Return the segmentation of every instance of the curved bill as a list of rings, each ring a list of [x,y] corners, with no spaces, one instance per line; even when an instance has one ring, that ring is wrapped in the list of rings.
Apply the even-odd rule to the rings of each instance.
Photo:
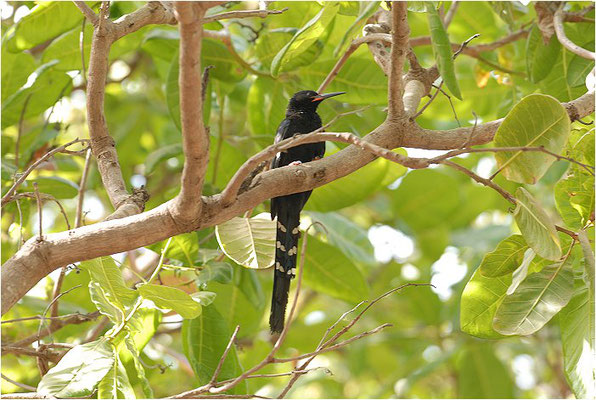
[[[343,94],[347,93],[345,92],[331,92],[333,93],[324,94],[320,94],[314,97],[312,101],[313,102],[321,101],[326,99],[332,97]]]

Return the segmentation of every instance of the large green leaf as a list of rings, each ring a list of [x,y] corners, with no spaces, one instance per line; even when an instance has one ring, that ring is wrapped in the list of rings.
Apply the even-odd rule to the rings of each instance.
[[[43,376],[37,388],[37,392],[42,395],[62,398],[75,397],[87,397],[92,395],[99,382],[103,379],[110,370],[114,364],[114,351],[112,346],[107,340],[103,339],[76,346],[69,351],[65,355],[56,366],[49,370],[47,374]]]
[[[453,59],[453,55],[449,38],[437,9],[429,2],[427,2],[426,10],[429,26],[434,56],[441,76],[447,87],[454,96],[461,100],[462,98],[455,72],[455,68]]]
[[[91,300],[100,313],[108,317],[113,324],[120,325],[125,319],[126,308],[120,304],[117,304],[108,297],[107,292],[99,282],[90,281],[88,286]]]
[[[183,154],[182,143],[175,143],[173,144],[167,145],[160,147],[152,152],[146,157],[145,166],[145,174],[149,175],[153,172],[159,164],[173,157],[179,156]]]
[[[354,56],[349,58],[337,75],[327,88],[327,92],[342,91],[347,92],[338,99],[345,103],[366,105],[373,104],[386,104],[387,100],[387,78],[374,62],[372,62],[369,58]],[[302,85],[302,87],[316,90],[333,68],[337,60],[335,59],[327,59],[311,64],[308,68],[304,67],[299,70],[299,74]]]
[[[556,62],[560,52],[561,46],[554,34],[546,44],[544,41],[541,32],[537,25],[533,25],[526,42],[526,66],[528,77],[532,82],[537,83],[546,77],[551,71],[552,67]]]
[[[457,180],[446,174],[434,169],[426,169],[424,170],[414,171],[406,175],[398,188],[393,193],[393,207],[396,211],[398,216],[412,229],[417,232],[423,232],[427,229],[442,225],[447,221],[460,204],[461,200]]]
[[[43,64],[55,59],[59,61],[55,68],[63,71],[78,70],[82,70],[82,61],[80,41],[81,30],[78,26],[54,40],[44,51],[41,60]],[[139,47],[148,29],[149,28],[143,28],[135,32],[125,36],[112,44],[109,55],[109,60],[115,60],[119,58],[124,54],[133,50]],[[93,33],[93,27],[90,23],[85,25],[83,50],[85,55],[85,65],[88,67]]]
[[[554,261],[558,260],[561,256],[561,247],[554,223],[552,221],[546,212],[528,191],[521,187],[516,190],[517,205],[514,211],[514,218],[526,242],[537,254],[546,259]]]
[[[571,58],[568,69],[567,81],[570,87],[575,87],[580,86],[585,84],[585,81],[588,74],[594,67],[594,62],[586,59],[578,55],[575,55]],[[594,52],[594,41],[590,41],[587,45],[581,47],[587,48]]]
[[[330,29],[333,25],[333,21],[339,9],[339,4],[336,2],[329,2],[322,8],[320,12],[304,25],[277,54],[274,58],[271,65],[271,72],[274,77],[278,77],[279,73],[284,71],[289,62],[298,58],[320,39],[321,36],[325,36],[329,33]]]
[[[220,360],[230,338],[231,332],[224,318],[213,305],[205,308],[203,313],[197,318],[190,320],[185,320],[182,327],[182,341],[184,352],[192,367],[199,384],[205,384],[209,382]],[[242,372],[234,344],[222,366],[218,377],[220,381],[236,377]],[[235,393],[245,393],[247,384],[241,384],[230,392]]]
[[[251,131],[255,135],[268,135],[272,137],[275,135],[279,123],[284,119],[286,106],[285,102],[280,100],[285,98],[283,87],[283,82],[280,80],[275,80],[265,77],[258,77],[252,84],[248,93],[247,106],[247,117]]]
[[[542,147],[554,153],[560,154],[564,148],[568,138],[570,129],[570,123],[568,115],[565,109],[556,99],[545,95],[533,94],[522,99],[509,113],[496,132],[494,142],[497,147]],[[511,152],[497,152],[495,156],[499,167],[503,169],[503,173],[507,179],[516,182],[534,184],[541,178],[555,160],[553,156],[540,152],[530,152],[515,151]]]
[[[493,329],[492,323],[496,311],[506,295],[506,292],[511,282],[511,275],[505,275],[493,278],[486,277],[481,274],[478,268],[472,276],[466,285],[462,293],[460,308],[460,326],[462,331],[471,335],[482,338],[499,338],[504,336]]]
[[[348,302],[356,303],[363,300],[367,300],[369,290],[366,282],[360,270],[345,256],[336,248],[315,238],[316,237],[309,236],[307,246],[303,277],[305,284],[317,291]]]
[[[588,399],[594,398],[596,385],[595,370],[595,341],[594,334],[595,330],[594,317],[594,291],[588,287],[581,277],[576,277],[575,282],[574,294],[568,304],[559,312],[559,321],[564,361],[564,371],[568,382],[577,399],[583,398]]]
[[[229,326],[241,325],[241,330],[238,337],[245,337],[253,335],[259,330],[265,309],[264,302],[260,302],[254,295],[254,293],[251,294],[247,287],[242,288],[240,282],[235,282],[231,284],[222,284],[212,281],[207,285],[207,289],[217,294],[215,299],[212,305],[204,309],[215,307],[219,310],[225,310],[223,317]],[[247,272],[255,272],[253,271],[244,271]]]
[[[373,14],[379,10],[380,2],[376,1],[364,2],[360,2],[358,3],[349,1],[351,2],[340,2],[340,8],[342,5],[341,3],[356,4],[360,4],[361,6],[357,17],[353,23],[349,26],[341,40],[334,50],[334,55],[336,58],[343,49],[347,46],[347,44],[353,40],[358,32],[366,22]]]
[[[490,277],[496,277],[511,273],[521,264],[524,254],[528,247],[524,239],[521,235],[512,235],[499,243],[496,249],[492,252],[486,254],[483,259],[479,268],[483,276]]]
[[[538,272],[530,275],[518,286],[514,293],[505,297],[494,316],[493,325],[494,329],[505,335],[529,335],[539,330],[570,301],[573,291],[573,272],[569,260],[564,260],[555,264],[549,265]]]
[[[251,218],[244,218],[236,217],[217,226],[215,230],[218,242],[225,254],[237,263],[246,267],[258,269],[267,268],[273,264],[275,255],[275,248],[276,226],[275,222],[271,220],[268,213],[263,213]]]
[[[282,29],[272,30],[260,36],[257,40],[255,46],[255,53],[264,67],[270,68],[272,62],[274,58],[279,52],[293,37],[298,30],[294,28],[280,28]],[[322,41],[318,39],[302,53],[298,57],[290,59],[284,65],[284,71],[292,71],[299,67],[310,64],[316,60],[322,52],[324,45]]]
[[[457,397],[464,398],[497,398],[501,399],[508,398],[515,398],[513,390],[514,386],[512,378],[507,368],[496,356],[491,343],[469,343],[458,356],[457,364],[458,378],[457,383],[458,393]]]
[[[136,379],[140,382],[143,393],[146,398],[153,398],[154,396],[148,380],[145,374],[145,369],[140,359],[140,355],[134,340],[129,334],[126,334],[125,339],[125,343],[126,349],[128,353],[124,352],[123,351],[123,355],[130,356],[133,362],[134,371],[136,372]]]
[[[4,102],[7,98],[13,94],[25,84],[29,75],[35,70],[36,62],[32,55],[24,52],[18,53],[11,53],[7,51],[6,46],[3,46],[1,52],[1,101]]]
[[[555,187],[555,200],[557,209],[566,225],[573,229],[581,229],[587,224],[594,210],[594,180],[592,176],[577,168],[574,168],[572,174],[566,178],[559,181]]]
[[[35,7],[31,12],[10,28],[6,35],[7,39],[3,45],[7,46],[10,52],[16,52],[31,48],[57,36],[69,30],[80,23],[83,18],[82,14],[72,2],[58,2],[42,2]]]
[[[39,67],[34,73],[35,79],[30,86],[23,87],[2,102],[2,123],[1,125],[3,129],[19,122],[22,114],[25,119],[35,116],[38,116],[51,106],[64,95],[68,94],[72,85],[72,80],[66,73],[54,70],[53,66],[57,61],[52,61]]]
[[[159,308],[172,309],[186,319],[193,319],[200,315],[202,309],[201,305],[185,292],[179,289],[172,287],[150,284],[144,284],[138,287],[138,291],[143,298],[153,301]]]
[[[98,399],[136,399],[135,393],[131,385],[123,365],[118,356],[118,353],[114,352],[113,355],[114,360],[112,367],[99,384],[98,389]]]
[[[40,193],[49,194],[58,199],[68,199],[77,196],[78,192],[78,185],[73,182],[58,176],[45,176],[41,177],[32,178],[26,181],[30,188],[33,186],[32,182],[36,182]],[[32,191],[32,189],[27,190]]]
[[[370,265],[377,263],[374,257],[374,249],[367,235],[366,230],[361,227],[337,212],[327,213],[309,212],[308,215],[310,215],[313,221],[317,221],[323,224],[325,228],[329,242],[341,250],[346,256],[352,260]]]
[[[133,290],[128,288],[125,284],[120,270],[116,265],[114,261],[111,257],[102,257],[82,262],[79,267],[87,270],[90,275],[91,281],[99,284],[109,302],[119,308],[120,310],[124,310],[132,305],[138,294]]]
[[[542,93],[550,95],[563,102],[572,100],[579,97],[587,91],[584,84],[575,87],[571,86],[569,82],[572,78],[569,78],[570,72],[570,63],[573,57],[573,54],[565,49],[562,49],[561,54],[556,63],[550,66],[549,68],[551,72],[549,74],[546,78],[539,82],[539,86]]]

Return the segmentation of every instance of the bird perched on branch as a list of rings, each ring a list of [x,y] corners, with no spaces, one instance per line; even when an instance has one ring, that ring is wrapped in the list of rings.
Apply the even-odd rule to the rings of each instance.
[[[308,191],[274,198],[271,201],[271,216],[273,220],[277,216],[276,250],[275,257],[274,280],[270,320],[270,328],[272,333],[278,333],[283,330],[290,283],[295,274],[299,233],[300,213],[312,192]],[[322,94],[310,90],[298,92],[291,97],[287,110],[285,118],[278,127],[275,139],[275,143],[299,134],[306,134],[321,128],[322,124],[320,117],[316,112],[318,106],[325,99],[345,93],[341,92]],[[290,165],[297,165],[323,157],[325,150],[325,142],[297,146],[277,154],[272,163],[271,168],[277,168]]]

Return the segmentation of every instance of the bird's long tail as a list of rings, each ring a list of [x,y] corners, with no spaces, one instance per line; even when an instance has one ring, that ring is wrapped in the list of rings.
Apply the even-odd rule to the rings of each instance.
[[[291,279],[295,276],[297,255],[297,248],[299,236],[300,211],[300,207],[281,207],[286,209],[278,213],[274,277],[271,312],[269,321],[272,334],[282,332],[284,325],[285,315]]]

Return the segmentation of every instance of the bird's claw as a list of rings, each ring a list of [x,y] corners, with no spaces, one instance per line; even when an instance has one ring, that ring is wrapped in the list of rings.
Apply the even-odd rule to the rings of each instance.
[[[288,164],[290,166],[295,166],[300,165],[303,163],[300,161],[294,161]]]

